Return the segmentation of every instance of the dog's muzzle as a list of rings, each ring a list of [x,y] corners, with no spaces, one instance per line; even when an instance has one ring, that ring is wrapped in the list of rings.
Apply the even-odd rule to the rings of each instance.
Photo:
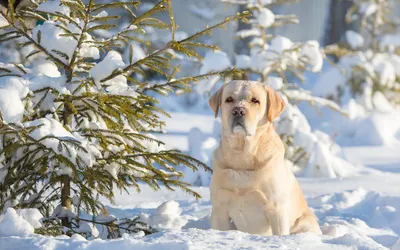
[[[247,135],[247,131],[245,123],[243,117],[235,116],[234,115],[232,122],[232,128],[231,126],[232,132],[235,132],[235,130],[243,130]]]

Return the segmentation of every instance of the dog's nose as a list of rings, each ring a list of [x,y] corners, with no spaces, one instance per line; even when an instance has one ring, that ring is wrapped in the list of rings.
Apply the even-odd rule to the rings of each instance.
[[[245,115],[246,113],[246,109],[242,107],[234,107],[232,111],[232,113],[235,117],[236,116],[240,117]]]

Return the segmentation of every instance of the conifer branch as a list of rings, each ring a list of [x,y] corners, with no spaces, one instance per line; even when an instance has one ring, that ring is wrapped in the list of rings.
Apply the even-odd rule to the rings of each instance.
[[[189,42],[207,34],[211,34],[211,32],[218,28],[223,26],[229,22],[239,20],[247,21],[247,17],[251,16],[247,10],[243,12],[238,14],[234,16],[227,17],[224,21],[221,22],[196,33],[186,38],[179,41],[172,41],[163,48],[154,52],[146,57],[137,61],[134,63],[127,66],[119,71],[117,71],[99,81],[104,82],[110,80],[119,75],[127,73],[134,68],[146,63],[152,60],[156,57],[166,52],[170,49],[175,49],[179,46],[184,46],[186,42]]]
[[[149,10],[144,13],[140,16],[136,18],[132,21],[130,26],[135,25],[139,25],[142,20],[144,20],[150,16],[151,16],[161,11],[165,11],[166,10],[165,5],[165,1],[167,0],[163,0],[159,2]]]
[[[171,30],[171,40],[172,42],[175,41],[175,32],[177,28],[177,25],[175,24],[174,15],[173,13],[171,0],[166,0],[168,1],[165,1],[168,6],[168,12],[170,20]]]
[[[192,77],[185,77],[178,79],[171,79],[165,83],[159,84],[155,84],[151,86],[146,86],[142,88],[142,92],[149,91],[155,91],[160,88],[170,87],[175,88],[181,87],[181,85],[186,85],[191,82],[197,82],[203,79],[207,79],[211,77],[219,76],[224,77],[231,75],[237,75],[241,73],[243,73],[235,68],[229,70],[214,72],[210,72],[205,74],[199,75]],[[172,89],[169,90],[172,91]]]
[[[59,65],[61,65],[66,71],[68,68],[68,66],[66,64],[56,57],[33,39],[32,38],[31,36],[24,31],[19,28],[15,23],[13,18],[10,20],[7,15],[0,11],[0,13],[5,20],[15,29],[18,33],[19,34],[25,38],[33,45],[42,52],[44,53],[55,62]]]

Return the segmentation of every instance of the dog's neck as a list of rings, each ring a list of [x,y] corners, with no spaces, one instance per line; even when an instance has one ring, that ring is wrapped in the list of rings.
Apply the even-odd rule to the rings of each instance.
[[[242,136],[234,136],[227,134],[222,134],[219,150],[219,154],[220,158],[218,160],[220,163],[225,162],[230,164],[219,164],[220,168],[225,169],[230,169],[252,171],[258,170],[259,166],[265,166],[267,162],[276,159],[284,160],[284,147],[279,137],[276,133],[272,125],[269,123],[258,127],[255,135],[250,137]]]

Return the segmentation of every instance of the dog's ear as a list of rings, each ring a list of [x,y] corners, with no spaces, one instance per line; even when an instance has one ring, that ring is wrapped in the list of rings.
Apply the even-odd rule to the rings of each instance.
[[[285,107],[285,103],[283,99],[281,98],[279,94],[269,87],[265,85],[264,85],[267,95],[267,107],[266,111],[267,119],[270,123],[271,122],[280,115],[283,111]]]
[[[209,105],[214,112],[215,114],[215,118],[219,117],[218,116],[219,108],[221,104],[221,101],[223,89],[224,86],[222,86],[217,92],[210,97],[208,102],[209,104]]]

